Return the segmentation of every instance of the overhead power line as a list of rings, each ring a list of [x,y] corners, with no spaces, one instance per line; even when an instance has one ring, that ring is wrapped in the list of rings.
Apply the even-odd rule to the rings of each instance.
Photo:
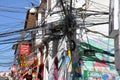
[[[39,26],[35,27],[34,29],[34,27],[29,29],[23,29],[15,31],[4,33],[0,34],[0,37],[8,36],[14,34],[24,32],[29,32],[36,31],[40,29],[43,30],[44,29],[45,31],[45,28],[43,28]],[[52,9],[51,9],[43,20],[42,19],[41,25],[43,26],[45,20],[52,10],[58,5],[58,0],[56,4]]]
[[[23,11],[15,10],[4,9],[0,9],[0,11],[5,12],[17,13],[27,13],[27,11]]]
[[[97,31],[94,31],[89,29],[85,27],[80,27],[80,29],[85,29],[87,33],[88,32],[95,33],[95,34],[99,34],[107,38],[111,38],[111,37],[104,34]]]
[[[10,25],[23,24],[26,22],[24,21],[18,21],[20,22],[16,21],[18,22],[15,21],[13,22],[1,23],[0,22],[0,26],[6,26]],[[11,27],[12,27],[13,26],[11,26]]]
[[[0,14],[1,17],[4,17],[17,20],[22,20],[24,19],[12,17],[4,15],[2,15]]]
[[[97,4],[104,7],[109,8],[109,6],[98,3],[92,0],[89,1],[96,4]]]
[[[4,8],[13,9],[19,9],[26,10],[26,8],[14,6],[8,6],[0,5],[0,8]]]
[[[42,30],[49,29],[51,28],[42,28],[38,26],[38,27],[25,30],[24,29],[22,30],[15,31],[6,33],[0,34],[0,36],[9,36],[14,34],[24,32],[22,31],[27,32],[35,31],[39,29]],[[19,37],[17,38],[13,38],[5,40],[2,40],[0,43],[1,44],[15,43],[21,40],[20,39]],[[104,23],[101,23],[91,24],[92,26],[97,25],[108,24],[108,22]],[[86,27],[87,31],[95,33],[99,33],[94,31],[88,30]],[[98,34],[104,35],[103,36],[108,38],[109,37],[101,33]],[[80,25],[82,25],[81,23]],[[27,37],[26,36],[26,38],[27,38]],[[19,38],[19,39],[18,40],[18,38]]]

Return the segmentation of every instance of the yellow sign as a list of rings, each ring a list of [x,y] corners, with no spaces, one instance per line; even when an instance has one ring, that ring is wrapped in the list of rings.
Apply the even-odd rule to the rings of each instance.
[[[20,67],[23,68],[28,67],[28,65],[26,63],[26,57],[22,57],[24,58],[20,61]]]
[[[25,63],[20,63],[20,67],[23,68],[27,67],[29,66]]]

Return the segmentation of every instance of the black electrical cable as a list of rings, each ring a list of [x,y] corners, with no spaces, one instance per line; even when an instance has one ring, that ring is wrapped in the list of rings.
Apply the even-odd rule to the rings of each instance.
[[[0,17],[4,17],[17,20],[22,20],[24,19],[12,17],[4,15],[1,15],[0,13]]]
[[[8,6],[0,5],[0,8],[4,8],[13,9],[17,9],[26,10],[26,8],[14,6]]]
[[[12,9],[3,9],[3,8],[2,9],[0,8],[0,11],[3,11],[3,12],[12,12],[12,13],[27,13],[20,10],[19,11],[15,9],[13,10]],[[16,20],[21,20],[17,18],[9,17],[9,16],[0,15],[0,16],[2,16],[2,17],[7,17],[7,18],[16,19]],[[3,62],[3,63],[0,63],[0,66],[4,66],[4,67],[7,66],[8,64],[10,64],[10,63],[5,63]],[[6,27],[6,29],[11,27]],[[9,8],[13,8],[13,7],[9,7]],[[12,65],[14,62],[11,63]],[[11,25],[9,24],[9,25]],[[10,30],[10,31],[12,31]],[[6,58],[6,59],[8,59]],[[3,65],[3,64],[5,64]],[[9,66],[11,66],[9,65]],[[5,7],[4,7],[5,8]],[[8,8],[8,7],[7,8]],[[3,25],[2,26],[3,26]],[[10,39],[9,39],[10,40]],[[11,39],[12,40],[12,39]],[[4,42],[4,41],[3,41]]]
[[[107,24],[109,22],[105,23],[102,23],[92,24],[95,25]],[[81,28],[82,28],[82,27],[81,26]]]
[[[13,33],[15,32],[10,32],[10,34]],[[18,33],[22,31],[21,30],[19,31],[18,32]],[[26,29],[25,31],[27,31]],[[8,34],[9,34],[9,33],[8,32]],[[6,35],[6,34],[5,33],[5,35]]]
[[[5,65],[13,63],[13,61],[10,62],[6,61],[8,62],[3,62],[1,63],[0,61],[0,64],[7,64]]]
[[[100,25],[109,24],[109,22],[103,22],[99,23],[85,23],[87,24],[79,23],[81,24],[78,23],[77,25],[81,26],[84,25],[88,25],[85,27],[91,27],[95,26],[98,27],[95,25]],[[82,26],[81,28],[83,28]]]
[[[111,38],[111,37],[104,34],[97,31],[93,31],[87,28],[83,27],[79,28],[81,29],[85,29],[87,33],[88,32],[95,33],[95,34],[99,34],[107,38]]]
[[[0,44],[3,44],[14,43],[21,41],[21,37],[16,37],[14,38],[13,38],[5,40],[0,40]],[[28,36],[24,37],[24,39],[30,39],[31,37],[32,36]]]
[[[62,4],[63,11],[66,17],[67,14],[66,11],[63,1],[64,0],[60,0],[61,6]]]
[[[4,49],[6,50],[0,50],[0,54],[5,54],[3,53],[9,51],[10,51],[12,47],[8,48]],[[0,55],[0,56],[1,56],[2,55]]]
[[[4,46],[3,48],[0,48],[0,52],[5,49],[9,47],[10,47],[10,45],[6,45],[8,46]]]
[[[5,12],[18,13],[27,13],[27,11],[23,11],[15,10],[4,9],[0,9],[0,12]]]
[[[91,5],[96,9],[97,9],[101,11],[105,9],[94,5]],[[105,10],[108,11],[109,11],[109,9]]]
[[[3,25],[3,27],[5,26],[10,26],[13,27],[11,25],[21,24],[25,23],[25,21],[17,22],[19,21],[15,22],[14,20],[14,22],[2,23],[0,23],[1,28]],[[7,27],[7,28],[8,28],[9,27]]]
[[[22,28],[20,26],[22,26],[22,24],[17,24],[17,25],[9,25],[8,27],[3,27],[3,26],[1,27],[1,32],[0,33],[9,32],[9,31],[14,31]],[[15,30],[13,30],[14,27],[15,27]],[[12,26],[12,27],[9,27],[9,26]],[[12,30],[11,29],[12,29]],[[1,38],[1,37],[0,37]]]
[[[103,6],[107,8],[109,8],[109,6],[98,3],[94,1],[90,0],[90,2]]]

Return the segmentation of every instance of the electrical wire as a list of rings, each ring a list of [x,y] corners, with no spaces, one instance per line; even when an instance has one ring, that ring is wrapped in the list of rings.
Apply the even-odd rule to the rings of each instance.
[[[1,63],[0,61],[0,64],[6,64],[4,65],[11,64],[13,63],[13,61],[10,62],[6,61],[8,62],[3,62]]]
[[[14,58],[14,56],[9,56],[11,55],[7,56],[0,56],[0,60],[4,60],[2,59],[6,60],[10,60]]]
[[[98,36],[98,38],[94,38],[97,36],[93,35],[87,34],[94,39],[99,41],[102,42],[102,43],[107,45],[108,43],[99,39],[101,36]],[[110,44],[109,45],[110,47],[114,47],[114,45]],[[102,36],[102,38],[103,38],[103,37]],[[108,39],[109,39],[109,38],[108,37]]]
[[[10,39],[8,38],[7,40],[3,39],[2,41],[0,41],[1,46],[3,43],[3,45],[7,44],[16,43],[20,41],[21,41],[20,37],[14,37]],[[29,34],[24,37],[26,41],[27,40],[31,39],[31,38]]]
[[[33,0],[35,5],[36,2],[36,5],[39,5],[40,1],[38,0]]]
[[[0,48],[0,52],[5,49],[9,47],[10,47],[10,45],[6,45],[8,46],[4,46],[3,48]],[[0,46],[1,46],[1,45],[0,44]]]
[[[0,9],[0,12],[4,12],[17,13],[27,13],[27,11],[23,11],[15,10],[4,9]]]
[[[31,31],[29,32],[35,31],[40,28],[38,28],[37,26],[37,28],[33,28],[25,30],[21,29],[21,30],[14,31],[5,33],[2,33],[1,32],[0,37],[5,36],[5,37],[8,36],[15,34],[17,34],[23,32],[23,31],[27,32]],[[9,41],[7,40],[8,43],[15,42],[13,41]],[[13,40],[14,38],[10,39],[8,40]],[[44,19],[42,23],[46,20]],[[6,44],[6,43],[5,42],[5,44]]]
[[[4,12],[8,12],[19,13],[26,13],[26,11],[30,8],[24,7],[20,7],[14,6],[10,6],[6,5],[8,6],[2,5],[0,5],[0,10]],[[30,0],[29,2],[26,2],[30,4],[31,4]],[[21,11],[20,12],[20,10],[21,10]],[[24,10],[24,11],[23,12],[23,10]]]
[[[13,38],[13,39],[8,39],[8,41],[7,42],[5,42],[5,40],[3,40],[4,42],[0,43],[0,44],[13,43],[15,42],[15,39]],[[10,40],[14,40],[14,41],[10,41]],[[16,40],[16,41],[18,41]],[[17,39],[17,38],[16,38]]]
[[[55,5],[49,10],[48,9],[48,13],[46,15],[41,21],[38,25],[39,25],[43,26],[45,22],[45,21],[50,14],[58,4],[59,2],[58,0]],[[41,1],[41,3],[42,3],[42,2]]]
[[[20,32],[21,30],[20,31],[10,32],[10,35],[11,33]],[[6,33],[6,34],[9,34],[9,33]],[[3,34],[0,34],[0,35],[3,35]],[[23,30],[22,30],[23,31]]]
[[[1,41],[4,40],[9,40],[7,41],[11,40],[15,40],[20,38],[21,37],[21,33],[19,34],[17,34],[9,36],[5,36],[5,38],[4,39],[0,37]],[[17,37],[18,37],[18,38],[17,39]]]
[[[9,7],[7,6],[7,7],[3,6],[0,5],[0,12],[11,12],[11,13],[27,13],[25,12],[25,9],[21,8],[18,9],[18,7],[17,8],[16,7]],[[8,32],[8,30],[11,31],[13,30],[13,28],[17,28],[15,26],[18,26],[18,24],[17,25],[15,25],[16,23],[14,22],[14,24],[15,26],[12,25],[11,24],[5,24],[5,25],[1,24],[1,29],[2,30],[1,33],[3,32],[3,33],[7,31]],[[4,59],[8,59],[10,61],[9,59],[10,59],[10,58],[8,58],[9,56],[7,57],[7,56],[3,56],[3,55],[1,55],[1,53],[3,53],[5,51],[9,50],[10,48],[5,48],[4,46],[3,48],[5,48],[5,49],[0,50],[0,59],[3,59],[4,58]],[[14,62],[12,62],[10,63],[10,62],[2,62],[0,63],[0,67],[8,67],[11,66]],[[6,17],[6,18],[15,19],[15,20],[22,20],[20,18],[10,17],[10,16],[6,16],[6,15],[0,15],[1,17]],[[7,41],[8,42],[8,40],[11,40],[9,41],[11,43],[10,41],[15,41],[11,39],[14,39],[15,38],[7,39],[7,38],[10,38],[5,35],[4,37],[8,37],[6,38],[7,40],[5,40],[5,38],[3,39],[1,36],[0,38],[2,38],[3,43],[4,41]],[[10,25],[8,27],[2,27],[2,26],[5,26],[5,25],[7,26],[7,25]],[[19,33],[12,35],[12,36],[17,35]],[[10,57],[13,58],[13,56]],[[2,28],[4,28],[3,30]],[[16,39],[18,38],[16,37]],[[12,27],[14,27],[12,28]],[[12,28],[12,30],[11,29]],[[16,9],[15,8],[16,8]],[[11,27],[10,26],[11,26]],[[19,27],[18,27],[19,28]],[[15,30],[15,29],[14,29]],[[14,31],[13,31],[14,32]],[[11,36],[11,35],[10,35]],[[1,40],[0,41],[1,41]],[[6,44],[6,43],[5,43]],[[8,44],[7,44],[8,45]],[[7,46],[6,46],[7,47]],[[4,53],[5,54],[5,53]]]
[[[22,20],[24,19],[12,17],[4,15],[1,15],[0,13],[0,17],[4,17],[17,20]]]
[[[10,42],[9,41],[11,40],[15,40],[14,37],[13,39],[9,39],[8,41],[8,43],[12,43]],[[81,28],[83,28],[82,26]],[[90,32],[91,32],[91,31],[90,30]],[[17,39],[17,38],[16,37],[16,39]],[[3,39],[3,41],[4,41],[4,40]],[[14,41],[12,41],[12,42],[13,42]],[[1,42],[1,44],[2,44],[2,43]]]
[[[13,27],[10,25],[20,24],[24,24],[25,22],[26,21],[22,21],[18,22],[19,21],[15,22],[14,20],[14,22],[2,23],[0,23],[1,28],[3,25],[3,27],[5,26],[10,26]],[[7,27],[7,28],[8,28],[9,27]]]
[[[109,6],[98,3],[94,1],[90,0],[90,2],[97,4],[101,6],[103,6],[103,8],[105,8],[109,9]]]
[[[5,54],[2,52],[7,52],[7,51],[11,50],[11,46],[10,48],[6,47],[2,48],[4,49],[1,48],[0,53],[1,53]]]
[[[104,8],[99,7],[94,5],[92,5],[94,8],[100,10],[101,12]],[[109,11],[109,7],[108,9],[105,10],[108,11]]]
[[[39,3],[40,1],[39,2],[37,0],[25,0],[31,4],[30,6],[32,5],[33,8],[33,5],[35,6],[38,6],[40,3]],[[31,4],[31,3],[33,3]],[[33,5],[32,4],[33,4]],[[36,5],[35,5],[36,4]]]
[[[15,37],[10,39],[4,40],[0,40],[0,44],[3,44],[14,43],[21,41],[21,37]],[[27,36],[23,38],[26,39],[27,39],[27,40],[31,38],[31,36]]]
[[[1,65],[0,63],[0,67],[10,67],[12,64],[8,65]],[[8,68],[8,69],[9,69],[10,68]],[[6,71],[5,70],[5,72],[6,72]]]
[[[0,5],[0,8],[3,8],[14,9],[26,10],[26,8],[14,6],[8,6]]]
[[[9,32],[10,31],[14,31],[22,28],[23,27],[19,27],[23,25],[24,24],[18,24],[16,25],[8,25],[13,27],[1,27],[1,32],[0,33]],[[16,28],[13,30],[14,26]],[[0,36],[0,38],[1,38],[1,37]]]
[[[87,28],[83,27],[79,28],[82,29],[86,29],[86,32],[91,32],[92,33],[99,34],[107,38],[111,38],[111,37],[104,34],[97,31],[93,31]]]
[[[19,33],[24,31],[28,32],[26,31],[30,31],[34,29],[35,28],[30,28],[32,29],[28,29],[26,30],[22,29],[17,31],[11,32],[0,34],[0,38],[1,37],[12,34]],[[45,20],[50,13],[58,4],[58,1],[55,6],[49,11],[45,18],[44,18],[40,24],[44,24]],[[36,27],[36,29],[39,28],[39,27],[40,26]]]

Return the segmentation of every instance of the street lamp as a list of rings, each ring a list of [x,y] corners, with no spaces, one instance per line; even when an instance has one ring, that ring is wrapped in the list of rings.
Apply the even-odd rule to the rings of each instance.
[[[38,12],[37,11],[36,7],[34,7],[34,5],[31,1],[32,8],[30,9],[30,13],[33,15]]]
[[[33,6],[30,10],[30,12],[33,16],[36,12],[37,14],[37,9],[34,7]]]

